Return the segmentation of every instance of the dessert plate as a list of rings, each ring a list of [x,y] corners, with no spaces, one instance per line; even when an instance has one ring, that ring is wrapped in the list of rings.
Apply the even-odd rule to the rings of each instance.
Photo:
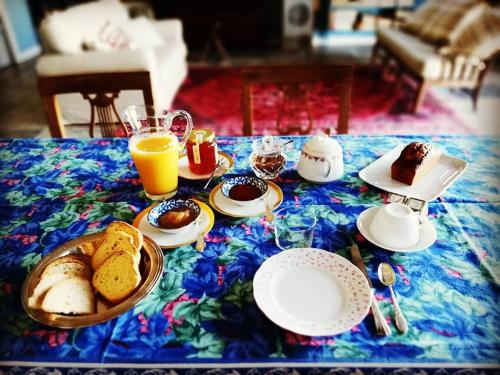
[[[347,331],[361,322],[368,313],[371,303],[371,291],[367,281],[362,272],[346,259],[341,256],[320,249],[308,248],[301,248],[284,251],[267,259],[257,271],[253,280],[254,299],[259,307],[268,318],[279,326],[296,333],[309,336],[319,336],[334,335]]]
[[[58,258],[73,253],[82,253],[81,248],[86,243],[99,243],[104,236],[104,232],[94,233],[77,238],[66,243],[51,252],[41,260],[28,275],[23,285],[22,294],[22,303],[25,310],[29,317],[34,320],[46,325],[61,328],[76,328],[96,325],[114,318],[124,313],[132,308],[148,295],[160,280],[163,272],[163,253],[157,244],[145,235],[144,240],[139,268],[141,275],[141,282],[133,294],[123,301],[117,304],[113,304],[98,295],[96,299],[97,312],[95,314],[83,315],[71,315],[48,313],[40,309],[36,309],[29,306],[28,301],[38,283],[41,275],[47,266]]]
[[[382,244],[373,238],[370,233],[369,229],[375,214],[380,207],[371,207],[360,214],[357,219],[357,227],[361,234],[370,242],[383,249],[403,253],[421,251],[426,249],[432,245],[437,239],[437,232],[432,222],[428,218],[423,215],[419,217],[421,224],[419,232],[419,241],[414,246],[403,248],[405,247],[399,248],[389,247]]]
[[[391,177],[391,165],[399,156],[405,145],[399,145],[363,169],[359,173],[359,177],[369,184],[389,192],[425,201],[427,202],[432,201],[442,194],[467,168],[467,162],[442,154],[437,164],[424,176],[416,183],[410,186],[394,180]]]
[[[214,214],[210,207],[206,204],[197,200],[194,200],[201,208],[198,225],[194,225],[186,231],[182,231],[179,233],[167,233],[151,225],[147,219],[147,213],[152,207],[152,205],[138,214],[133,223],[133,225],[137,228],[146,236],[148,236],[152,239],[163,249],[170,249],[188,245],[197,241],[198,235],[198,230],[201,230],[203,236],[207,234],[210,231],[214,224]]]
[[[263,216],[266,212],[266,205],[268,205],[271,210],[273,210],[280,206],[283,200],[283,192],[279,186],[272,182],[268,181],[268,190],[261,200],[257,202],[253,205],[248,207],[239,206],[233,202],[222,193],[221,188],[223,183],[221,183],[214,188],[210,193],[209,198],[209,202],[212,207],[219,212],[225,215],[233,217],[246,217]]]
[[[179,159],[178,166],[178,172],[180,177],[191,180],[208,180],[211,174],[210,173],[202,175],[196,174],[190,171],[188,164],[188,158],[186,154]],[[221,161],[221,164],[214,173],[214,177],[220,177],[233,167],[234,161],[232,157],[228,154],[219,150],[218,155]]]

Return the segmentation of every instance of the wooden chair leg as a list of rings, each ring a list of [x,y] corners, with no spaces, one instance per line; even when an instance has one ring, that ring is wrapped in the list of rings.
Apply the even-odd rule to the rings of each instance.
[[[480,87],[479,86],[475,88],[474,88],[472,92],[471,91],[472,107],[474,112],[478,111],[477,110],[477,104],[479,96],[480,91]]]
[[[372,51],[370,59],[370,64],[372,65],[376,64],[379,53],[380,48],[380,44],[377,42],[376,42],[372,49]]]
[[[149,83],[149,82],[145,84],[142,90],[143,94],[143,97],[145,105],[154,106],[154,101],[151,87]]]
[[[243,125],[243,136],[252,136],[253,131],[252,127],[253,119],[253,105],[250,85],[246,82],[244,82],[243,87],[242,104],[244,124]]]
[[[51,136],[55,138],[62,138],[66,136],[64,125],[61,118],[60,111],[57,99],[55,95],[42,96],[42,102],[44,110],[46,114],[49,125],[50,131]]]
[[[392,91],[393,93],[397,93],[403,87],[404,81],[404,76],[403,72],[402,67],[398,65],[396,69],[397,69],[395,75],[394,84],[393,82]]]
[[[480,71],[476,86],[473,89],[471,93],[473,109],[475,113],[477,110],[477,103],[482,85],[486,74],[491,64],[489,60],[485,65],[484,69]]]
[[[390,71],[390,67],[391,59],[390,55],[388,53],[384,53],[381,62],[381,66],[380,75],[382,80],[385,80]]]
[[[414,103],[413,104],[412,112],[415,114],[418,112],[423,102],[427,90],[428,84],[429,83],[424,80],[420,81],[419,81],[417,90]]]

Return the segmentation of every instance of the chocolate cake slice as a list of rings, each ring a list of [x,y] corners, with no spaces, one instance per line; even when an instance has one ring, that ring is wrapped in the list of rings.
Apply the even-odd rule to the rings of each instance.
[[[428,144],[418,142],[414,142],[407,145],[402,151],[398,159],[391,165],[391,177],[395,180],[412,186],[415,183],[431,170],[437,163],[441,155],[441,151]]]

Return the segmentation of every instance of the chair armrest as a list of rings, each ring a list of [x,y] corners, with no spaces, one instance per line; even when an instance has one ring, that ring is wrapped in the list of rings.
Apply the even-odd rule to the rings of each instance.
[[[181,20],[177,19],[168,19],[164,20],[157,20],[153,21],[153,25],[155,29],[161,36],[165,41],[171,41],[175,40],[184,43],[183,36],[183,26]]]
[[[112,52],[92,51],[79,54],[53,54],[43,55],[38,59],[36,69],[39,76],[55,76],[81,74],[88,74],[117,72],[140,71],[152,71],[156,70],[156,61],[153,49],[149,48],[147,49],[138,49]]]

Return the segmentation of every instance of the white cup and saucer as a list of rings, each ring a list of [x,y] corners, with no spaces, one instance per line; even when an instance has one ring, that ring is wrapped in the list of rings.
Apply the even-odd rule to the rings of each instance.
[[[357,222],[357,226],[362,235],[370,242],[384,249],[396,252],[412,252],[424,250],[429,247],[436,241],[437,235],[436,230],[432,222],[425,216],[417,214],[409,207],[401,203],[391,203],[383,206],[369,208],[361,213],[358,217]]]

